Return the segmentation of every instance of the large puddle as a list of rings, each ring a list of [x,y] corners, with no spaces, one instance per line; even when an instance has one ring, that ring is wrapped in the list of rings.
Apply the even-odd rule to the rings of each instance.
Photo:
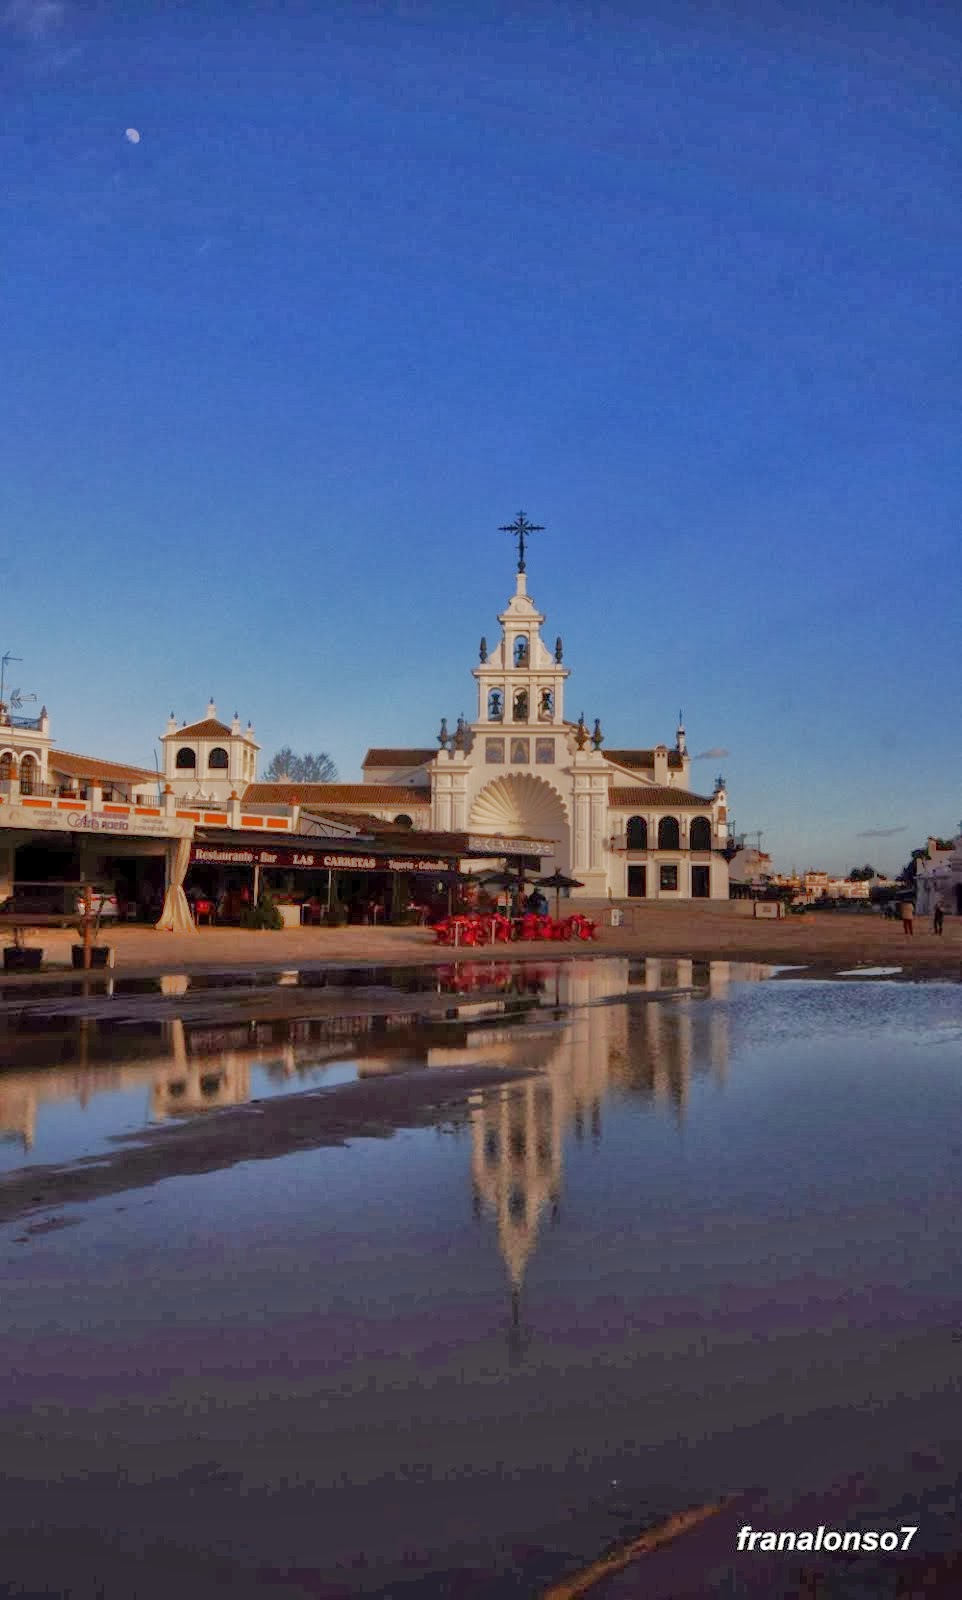
[[[786,1526],[803,1495],[845,1498],[845,1527],[920,1526],[919,1552],[955,1546],[962,1444],[957,1414],[962,1357],[962,986],[871,981],[816,982],[722,963],[577,959],[539,964],[471,964],[334,983],[336,1009],[312,1016],[302,974],[251,983],[227,988],[214,982],[25,999],[2,1020],[0,1190],[23,1173],[91,1160],[167,1129],[285,1096],[342,1095],[343,1086],[477,1066],[519,1073],[405,1126],[180,1176],[37,1212],[0,1228],[4,1507],[0,1576],[14,1594],[193,1595],[526,1597],[662,1516],[729,1494],[760,1489]],[[885,1593],[894,1568],[847,1563],[818,1594]]]

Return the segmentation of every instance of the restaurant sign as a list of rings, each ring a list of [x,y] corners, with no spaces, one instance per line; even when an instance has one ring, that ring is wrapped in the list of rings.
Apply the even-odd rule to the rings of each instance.
[[[477,854],[489,854],[497,856],[511,855],[554,856],[554,845],[551,841],[497,836],[484,836],[468,835],[467,846],[470,852]]]
[[[290,847],[269,848],[261,846],[241,847],[195,844],[191,852],[191,862],[213,864],[327,870],[444,873],[451,865],[445,858],[408,856],[390,857],[298,849]]]

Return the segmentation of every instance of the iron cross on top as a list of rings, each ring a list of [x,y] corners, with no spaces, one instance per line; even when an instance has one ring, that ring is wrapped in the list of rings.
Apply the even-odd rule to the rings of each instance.
[[[511,524],[501,526],[498,531],[506,531],[515,536],[518,542],[519,556],[517,569],[519,573],[525,573],[525,539],[531,532],[544,531],[544,526],[530,523],[526,518],[524,512],[520,511],[515,521]]]

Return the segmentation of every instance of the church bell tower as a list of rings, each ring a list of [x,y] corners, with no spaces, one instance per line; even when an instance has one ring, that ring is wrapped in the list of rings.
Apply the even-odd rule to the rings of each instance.
[[[559,637],[552,651],[540,637],[545,619],[527,594],[524,554],[526,536],[533,531],[543,531],[520,514],[515,522],[501,531],[510,531],[518,538],[519,556],[515,591],[500,617],[501,641],[489,652],[486,640],[481,641],[479,665],[472,670],[478,687],[477,717],[472,730],[476,734],[541,735],[564,731],[564,685],[569,673],[563,662],[563,647]]]

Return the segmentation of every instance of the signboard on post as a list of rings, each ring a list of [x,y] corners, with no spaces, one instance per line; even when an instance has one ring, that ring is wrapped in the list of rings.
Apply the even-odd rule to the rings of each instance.
[[[555,852],[553,841],[497,836],[468,835],[467,847],[470,852],[476,854],[488,854],[496,856],[553,856]]]

